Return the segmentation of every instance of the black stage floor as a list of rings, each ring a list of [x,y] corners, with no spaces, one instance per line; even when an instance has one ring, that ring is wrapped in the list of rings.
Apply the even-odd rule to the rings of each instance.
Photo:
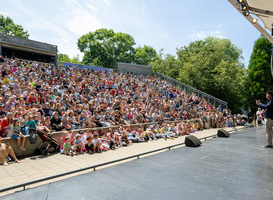
[[[266,143],[265,131],[263,127],[247,129],[243,131],[232,134],[230,138],[219,138],[208,140],[203,142],[202,146],[197,148],[183,147],[155,155],[143,158],[93,172],[56,182],[3,197],[0,199],[16,200],[21,199],[32,200],[49,199],[47,200],[69,199],[78,200],[99,199],[116,200],[131,199],[143,199],[156,200],[165,199],[169,200],[174,199],[193,200],[198,199],[207,200],[211,200],[215,199],[224,200],[228,199],[233,200],[242,199],[244,200],[273,199],[273,149],[262,148]]]

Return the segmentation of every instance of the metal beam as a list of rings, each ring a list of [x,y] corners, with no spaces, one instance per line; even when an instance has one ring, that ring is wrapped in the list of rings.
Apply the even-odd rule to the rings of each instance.
[[[234,7],[237,11],[241,13],[253,26],[266,38],[273,44],[273,39],[269,33],[264,29],[266,28],[263,28],[260,24],[256,23],[254,23],[256,24],[252,23],[253,18],[249,15],[250,16],[246,16],[242,13],[244,12],[239,8],[239,4],[234,0],[228,0]]]

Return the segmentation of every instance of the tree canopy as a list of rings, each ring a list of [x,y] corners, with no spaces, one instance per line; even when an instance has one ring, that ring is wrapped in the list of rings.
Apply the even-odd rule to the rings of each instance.
[[[11,18],[7,17],[5,18],[1,13],[0,15],[0,32],[2,33],[6,33],[6,34],[18,37],[20,37],[28,39],[29,35],[27,30],[24,30],[22,26],[20,25],[15,24]]]
[[[247,77],[245,83],[245,96],[244,100],[245,104],[246,107],[254,109],[257,108],[256,103],[255,105],[255,100],[260,99],[264,101],[266,101],[265,94],[268,89],[272,89],[272,83],[273,79],[272,78],[270,66],[270,62],[272,51],[272,44],[263,36],[262,36],[256,40],[254,44],[253,50],[251,55],[247,73]]]
[[[187,46],[177,49],[177,60],[174,56],[168,55],[163,59],[156,60],[152,65],[154,71],[158,71],[189,85],[223,100],[228,102],[230,108],[233,109],[240,107],[240,104],[242,96],[243,85],[245,74],[245,70],[241,61],[242,57],[242,50],[236,47],[230,40],[211,37],[207,37],[206,39],[192,42]]]
[[[113,67],[113,60],[121,62],[131,62],[133,57],[134,51],[133,45],[135,45],[134,39],[131,35],[124,33],[119,32],[115,33],[112,29],[108,30],[108,29],[103,28],[97,30],[94,32],[90,32],[80,37],[77,44],[80,51],[84,53],[83,60],[84,64],[93,63],[105,67]]]
[[[82,64],[81,62],[78,54],[71,59],[67,54],[59,53],[58,56],[58,61],[60,62],[64,62],[78,64]]]
[[[90,32],[86,34],[81,36],[78,40],[77,44],[80,51],[84,53],[83,61],[86,65],[91,63],[95,65],[111,68],[113,67],[113,63],[120,62],[129,63],[133,63],[146,65],[153,61],[157,55],[156,51],[152,47],[148,46],[134,48],[135,42],[134,38],[130,34],[120,32],[116,33],[111,29],[102,28],[95,31],[94,32]]]

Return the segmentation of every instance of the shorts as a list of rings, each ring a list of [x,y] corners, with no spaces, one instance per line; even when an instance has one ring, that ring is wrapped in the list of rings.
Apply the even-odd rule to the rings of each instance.
[[[17,140],[19,136],[14,134],[13,133],[11,137],[15,139],[16,140]],[[18,132],[17,134],[19,134]]]

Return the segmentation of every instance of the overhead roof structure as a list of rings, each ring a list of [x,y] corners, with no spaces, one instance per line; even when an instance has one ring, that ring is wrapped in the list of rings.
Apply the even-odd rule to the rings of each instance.
[[[272,35],[273,29],[273,0],[227,0],[251,23],[259,32],[261,32],[273,45],[273,39]],[[258,24],[259,20],[263,23],[262,24]]]

